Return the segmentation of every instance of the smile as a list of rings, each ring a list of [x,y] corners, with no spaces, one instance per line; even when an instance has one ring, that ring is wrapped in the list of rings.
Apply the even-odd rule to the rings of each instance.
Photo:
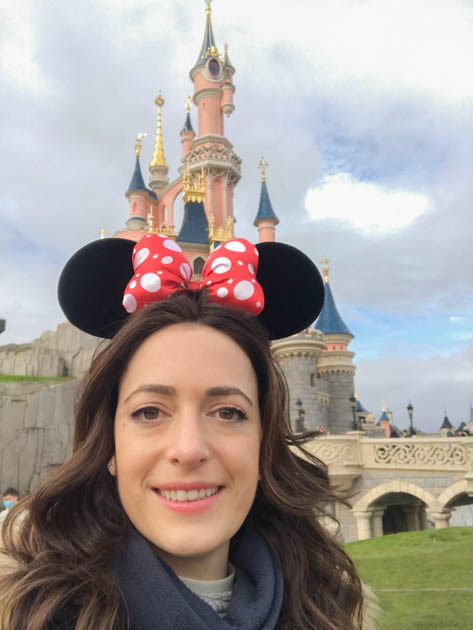
[[[169,500],[176,502],[191,502],[200,500],[215,495],[221,489],[218,487],[187,490],[182,489],[172,490],[166,490],[156,489],[157,493]]]

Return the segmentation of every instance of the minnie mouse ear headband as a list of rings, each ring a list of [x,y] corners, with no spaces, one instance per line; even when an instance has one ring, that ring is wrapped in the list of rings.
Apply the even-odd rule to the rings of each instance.
[[[313,262],[298,249],[284,243],[266,242],[255,245],[244,239],[232,239],[220,245],[210,254],[203,269],[201,282],[191,281],[192,269],[178,244],[164,235],[149,233],[138,242],[117,238],[100,239],[83,247],[74,254],[66,264],[59,279],[58,292],[59,303],[68,320],[83,331],[99,337],[112,338],[131,313],[148,304],[165,299],[178,290],[206,288],[209,301],[233,308],[238,308],[256,316],[267,329],[272,340],[296,334],[313,323],[323,306],[324,296],[323,280]]]

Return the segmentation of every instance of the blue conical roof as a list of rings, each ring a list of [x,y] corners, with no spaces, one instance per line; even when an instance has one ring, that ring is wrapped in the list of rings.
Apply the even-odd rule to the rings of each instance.
[[[143,190],[147,192],[151,196],[156,199],[158,198],[154,191],[147,188],[144,182],[142,175],[139,161],[139,157],[137,156],[133,175],[126,193],[130,192],[134,190]]]
[[[453,426],[450,421],[447,415],[444,416],[443,422],[441,426],[441,430],[444,429],[445,429],[449,430],[453,428]]]
[[[177,237],[177,240],[183,242],[208,244],[209,240],[208,226],[208,222],[203,203],[200,201],[190,201],[185,204],[183,220],[180,231]]]
[[[275,225],[279,224],[279,220],[276,215],[274,211],[269,197],[269,193],[267,187],[266,181],[262,181],[261,191],[258,211],[253,225],[257,225],[257,222],[261,219],[265,219],[270,218],[275,220]]]
[[[194,132],[191,121],[190,117],[190,113],[188,112],[186,116],[186,119],[183,127],[182,132],[189,131]]]
[[[323,308],[319,316],[314,325],[314,327],[326,334],[346,334],[353,337],[354,336],[343,321],[336,307],[332,292],[329,283],[325,282],[325,295]]]
[[[127,192],[134,190],[144,190],[149,192],[144,182],[142,175],[140,165],[139,158],[137,155],[136,160],[135,167],[133,175],[128,188]]]
[[[390,419],[386,411],[384,410],[383,410],[381,415],[379,419],[379,421],[386,421],[390,422]]]
[[[356,404],[356,411],[360,413],[368,413],[368,410],[364,408],[364,407],[360,401],[361,400],[357,399]]]
[[[207,57],[207,53],[209,49],[216,49],[216,47],[211,21],[210,13],[210,9],[208,6],[206,16],[206,21],[202,46],[198,57],[195,66],[204,63]]]

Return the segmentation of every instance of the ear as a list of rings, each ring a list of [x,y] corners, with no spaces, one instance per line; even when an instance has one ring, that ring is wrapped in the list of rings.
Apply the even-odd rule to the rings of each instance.
[[[112,476],[116,476],[116,466],[115,455],[113,455],[108,464],[107,467],[109,471]]]

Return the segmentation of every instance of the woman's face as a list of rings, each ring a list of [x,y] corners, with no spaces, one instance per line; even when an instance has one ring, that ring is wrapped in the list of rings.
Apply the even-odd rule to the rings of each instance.
[[[253,502],[257,486],[261,430],[256,376],[248,357],[230,337],[209,327],[193,324],[177,324],[153,334],[136,351],[122,376],[115,418],[115,447],[116,473],[120,500],[128,516],[137,529],[158,548],[158,552],[178,573],[192,577],[193,567],[200,566],[195,576],[217,579],[226,568],[229,541],[243,523]]]

